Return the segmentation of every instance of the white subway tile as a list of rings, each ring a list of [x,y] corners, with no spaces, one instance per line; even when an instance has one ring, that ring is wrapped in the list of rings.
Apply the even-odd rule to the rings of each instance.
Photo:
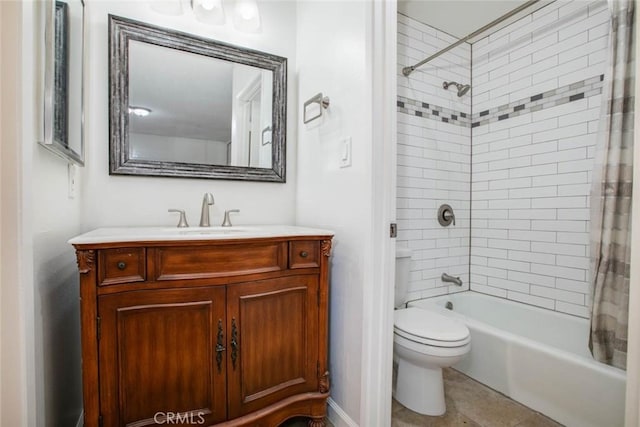
[[[515,169],[525,167],[531,165],[531,157],[529,156],[520,157],[511,159],[493,161],[489,162],[489,170],[511,169]]]
[[[534,242],[556,242],[556,232],[550,231],[541,231],[537,230],[533,231],[521,230],[508,230],[508,238],[514,240],[522,240]]]
[[[579,256],[583,257],[587,255],[586,252],[586,248],[584,245],[566,244],[555,243],[537,242],[531,242],[531,249],[532,251],[556,254],[561,255]]]
[[[530,285],[528,283],[524,283],[506,279],[502,279],[493,277],[488,277],[487,284],[493,287],[503,289],[525,293],[529,293],[530,289]]]
[[[558,163],[558,173],[566,173],[584,171],[589,171],[593,170],[594,163],[594,159],[587,159],[583,160],[568,162]]]
[[[537,187],[523,188],[513,189],[509,190],[509,199],[522,198],[533,198],[552,197],[557,195],[557,186],[549,186],[547,187]]]
[[[587,294],[590,292],[590,286],[588,282],[584,281],[579,281],[571,280],[560,278],[556,279],[556,288],[578,293]]]
[[[503,189],[524,188],[531,187],[531,177],[524,177],[526,178],[510,179],[502,179],[492,180],[488,182],[489,188],[493,190]],[[508,177],[508,171],[499,171],[505,173]]]
[[[531,263],[531,272],[541,274],[549,274],[553,276],[575,280],[584,280],[586,274],[584,270],[558,266],[554,266],[548,265]]]
[[[497,199],[495,200],[488,200],[489,204],[489,208],[494,209],[526,209],[531,208],[531,201],[528,199]]]
[[[516,209],[508,211],[508,218],[511,219],[556,219],[557,216],[556,209]]]
[[[544,165],[539,165],[528,167],[524,167],[514,168],[509,170],[509,175],[511,178],[526,177],[530,176],[532,177],[544,175],[554,175],[558,173],[559,169],[557,164],[548,164]]]
[[[520,302],[527,304],[541,307],[549,309],[553,309],[555,305],[554,300],[531,295],[512,291],[508,291],[507,296],[508,299]]]
[[[590,218],[590,211],[587,207],[582,209],[557,209],[557,220],[583,220],[588,221]]]
[[[542,220],[532,220],[532,230],[552,231],[565,232],[582,232],[586,231],[587,221],[564,221]]]
[[[588,125],[585,123],[580,123],[575,125],[560,127],[553,129],[539,131],[533,134],[533,143],[560,139],[563,138],[572,137],[578,135],[583,135],[588,133]],[[545,129],[543,126],[537,129]]]
[[[588,232],[584,231],[585,232],[557,232],[557,242],[559,243],[580,244],[585,245],[589,244],[590,240],[590,236]]]
[[[574,173],[569,173],[552,175],[538,176],[532,178],[532,186],[540,186],[557,185],[561,186],[571,184],[580,184],[589,182],[588,177],[586,172],[578,172]]]
[[[503,269],[511,271],[530,272],[530,263],[504,259],[490,258],[488,261],[488,266],[491,267]]]
[[[503,289],[498,288],[474,283],[471,288],[473,291],[477,292],[491,295],[503,298],[507,298],[507,291]]]
[[[514,157],[546,153],[556,152],[558,149],[558,145],[557,141],[553,141],[549,142],[540,143],[509,149],[509,156],[513,158]]]
[[[580,317],[586,318],[590,318],[590,312],[587,306],[572,304],[565,302],[561,301],[557,301],[556,304],[555,310],[561,312]]]
[[[522,241],[499,239],[488,239],[487,246],[491,248],[504,249],[518,250],[523,251],[527,251],[531,250],[532,243],[528,241]]]
[[[557,266],[563,266],[575,268],[580,268],[585,270],[589,269],[590,259],[586,256],[581,256],[577,257],[564,255],[557,255]]]
[[[584,304],[584,294],[576,293],[563,290],[559,289],[552,288],[532,285],[530,291],[532,295],[544,297],[575,304]]]
[[[510,271],[508,274],[508,279],[517,281],[525,283],[534,284],[542,286],[554,287],[555,282],[556,278],[550,275],[544,274],[535,274],[522,272]]]
[[[511,250],[509,253],[508,258],[513,260],[526,262],[530,263],[531,262],[542,264],[556,265],[556,256],[552,254],[523,251],[518,251]]]
[[[540,198],[532,199],[531,204],[531,208],[577,208],[586,207],[586,197],[572,196],[574,197],[556,197]],[[545,187],[539,187],[542,188],[547,188]]]

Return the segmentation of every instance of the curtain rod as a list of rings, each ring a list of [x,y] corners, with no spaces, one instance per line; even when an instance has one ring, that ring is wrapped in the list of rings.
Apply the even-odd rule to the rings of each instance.
[[[522,11],[539,2],[541,0],[530,0],[498,18],[489,23],[477,30],[454,43],[432,55],[418,63],[412,66],[405,67],[401,70],[404,76],[409,76],[414,70],[435,58],[443,54],[476,36]]]

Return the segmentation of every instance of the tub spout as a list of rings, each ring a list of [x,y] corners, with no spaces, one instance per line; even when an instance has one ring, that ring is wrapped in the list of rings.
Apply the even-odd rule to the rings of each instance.
[[[453,283],[459,286],[462,286],[463,283],[460,277],[455,277],[451,276],[446,273],[443,273],[441,277],[441,280],[444,282],[448,282]]]

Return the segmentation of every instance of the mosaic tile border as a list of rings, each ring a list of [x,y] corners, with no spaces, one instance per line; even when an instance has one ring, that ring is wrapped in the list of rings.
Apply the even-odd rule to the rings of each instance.
[[[471,126],[472,128],[519,116],[525,114],[556,106],[601,94],[604,76],[604,74],[566,85],[562,87],[541,93],[477,113],[472,115]]]
[[[397,97],[397,111],[403,113],[415,116],[439,121],[465,127],[469,127],[471,123],[470,116],[468,113],[452,110],[444,107],[415,100],[400,96]]]
[[[439,106],[401,96],[397,97],[397,112],[461,126],[474,128],[552,107],[602,94],[604,73],[587,79],[566,85],[562,87],[541,93],[471,115]]]

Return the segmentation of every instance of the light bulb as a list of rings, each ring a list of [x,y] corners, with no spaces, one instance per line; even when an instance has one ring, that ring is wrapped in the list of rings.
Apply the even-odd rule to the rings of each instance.
[[[242,19],[246,20],[250,20],[256,17],[258,12],[257,7],[257,3],[249,1],[245,1],[239,0],[236,6],[236,12]]]
[[[205,10],[210,11],[214,9],[215,5],[215,1],[213,0],[201,0],[201,7]]]

